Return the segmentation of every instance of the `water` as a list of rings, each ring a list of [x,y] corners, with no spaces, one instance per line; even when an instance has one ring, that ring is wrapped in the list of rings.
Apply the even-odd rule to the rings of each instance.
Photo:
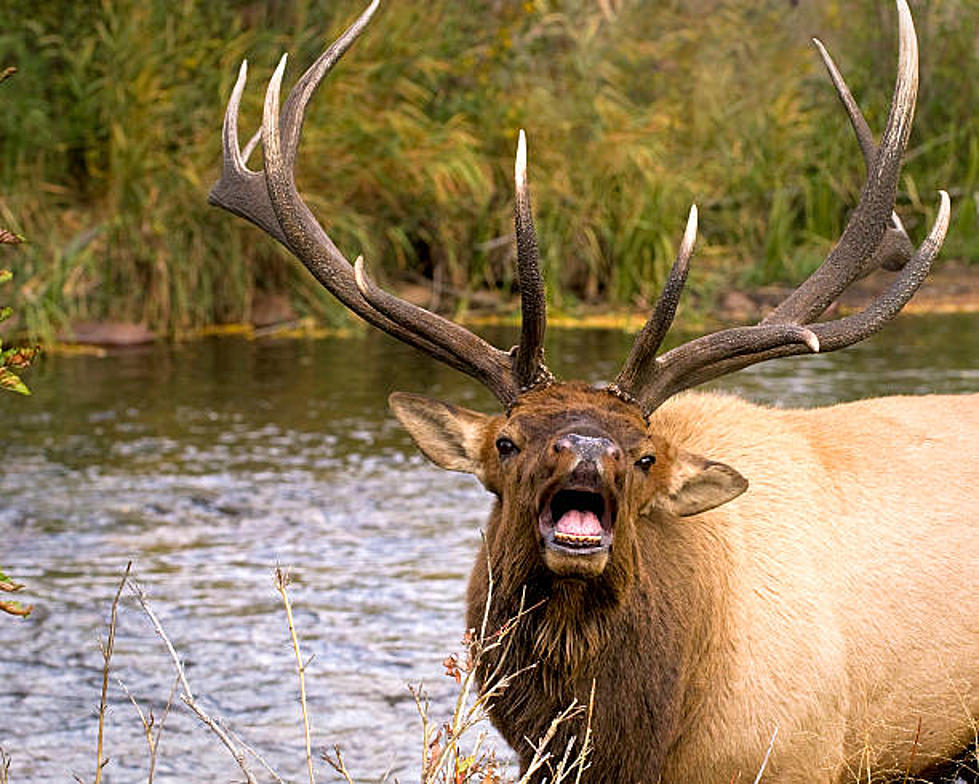
[[[421,458],[386,409],[386,395],[398,389],[425,393],[473,408],[493,410],[493,399],[475,383],[378,334],[358,338],[302,341],[225,339],[81,357],[48,356],[30,376],[33,398],[0,397],[0,565],[29,588],[24,598],[37,606],[28,621],[0,618],[0,746],[12,755],[12,782],[93,780],[102,661],[97,639],[105,635],[110,602],[129,559],[183,660],[191,686],[209,712],[223,717],[288,778],[306,780],[294,661],[284,615],[271,575],[277,565],[290,568],[295,618],[305,656],[315,656],[306,673],[316,749],[342,743],[349,768],[360,781],[392,772],[409,781],[418,775],[420,724],[407,684],[424,682],[433,697],[433,716],[447,717],[456,690],[440,664],[448,652],[460,650],[465,583],[490,501],[475,479],[438,470]],[[758,401],[784,406],[811,405],[886,393],[979,391],[979,316],[902,317],[881,335],[846,352],[770,363],[741,372],[721,385]],[[120,608],[106,723],[106,783],[146,780],[147,750],[139,719],[117,677],[143,708],[160,718],[174,678],[165,650],[138,606],[126,594]],[[156,781],[229,781],[241,775],[228,753],[179,705],[166,720]],[[561,378],[610,379],[628,351],[631,337],[615,331],[552,330],[547,353]],[[490,334],[496,345],[511,345],[513,334]],[[321,764],[318,778],[331,781],[332,772]]]

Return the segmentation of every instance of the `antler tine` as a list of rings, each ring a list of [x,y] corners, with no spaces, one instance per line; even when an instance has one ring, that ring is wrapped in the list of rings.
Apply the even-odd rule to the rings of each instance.
[[[246,166],[249,155],[267,129],[276,128],[269,138],[278,146],[277,111],[249,141],[243,154],[239,146],[238,125],[241,98],[247,81],[247,60],[241,66],[224,117],[222,135],[224,161],[221,176],[209,193],[209,203],[244,218],[272,236],[297,256],[324,287],[330,291],[345,305],[370,323],[377,323],[372,318],[354,282],[349,263],[334,245],[296,193],[290,170],[285,178],[289,183],[285,190],[295,195],[295,208],[303,219],[303,226],[311,235],[311,242],[301,244],[320,248],[313,258],[304,258],[285,232],[273,205],[266,171],[253,171]],[[368,8],[326,53],[311,66],[299,81],[307,87],[302,93],[307,100],[313,88],[363,30],[377,6],[375,1]],[[290,159],[294,157],[302,122],[302,111],[306,101],[291,100],[291,94],[287,104],[290,132],[294,137]],[[274,93],[274,102],[277,108],[279,88],[286,60],[283,56],[269,86]],[[405,340],[405,333],[394,325],[376,324],[395,336]],[[438,347],[428,346],[423,348],[441,359]],[[284,162],[280,161],[279,172],[283,172]]]
[[[224,115],[222,134],[223,164],[220,179],[213,186],[209,195],[209,203],[222,208],[251,222],[276,239],[282,244],[289,248],[287,240],[282,232],[268,196],[264,174],[247,168],[247,157],[254,147],[259,133],[250,140],[243,155],[239,145],[238,122],[241,98],[247,81],[247,61],[243,61]]]
[[[836,320],[811,324],[807,328],[817,340],[819,353],[826,353],[847,347],[868,337],[878,331],[901,310],[923,283],[944,240],[950,220],[950,201],[946,191],[940,191],[940,205],[935,221],[926,239],[884,293],[862,311]],[[642,406],[646,416],[679,391],[689,388],[767,360],[813,352],[813,347],[800,342],[778,346],[762,351],[726,358],[719,362],[696,365],[689,360],[686,367],[664,355],[658,359],[667,365],[667,370],[652,380],[643,391]]]
[[[251,137],[243,153],[239,147],[238,124],[241,99],[247,79],[247,61],[243,61],[225,113],[222,136],[224,155],[224,164],[221,177],[213,187],[208,201],[250,221],[289,248],[289,243],[282,230],[268,196],[265,174],[247,169],[247,160],[261,138],[261,130]],[[298,147],[306,105],[319,83],[368,25],[379,4],[379,0],[374,0],[355,21],[306,71],[293,88],[286,101],[281,121],[284,132],[282,145],[288,167],[291,171]],[[325,234],[320,230],[321,239],[328,243],[335,255],[342,256]]]
[[[943,189],[940,193],[940,203],[938,213],[928,236],[886,291],[864,310],[857,314],[830,321],[809,325],[819,338],[824,351],[834,351],[856,343],[875,333],[899,312],[923,283],[944,241],[950,220],[950,197]]]
[[[899,41],[898,70],[890,111],[878,151],[871,166],[858,204],[851,216],[838,243],[821,266],[786,299],[764,319],[762,323],[807,323],[819,316],[860,273],[863,261],[878,247],[887,227],[896,194],[901,158],[907,143],[915,106],[918,76],[918,50],[914,25],[906,0],[896,0],[899,20]]]
[[[874,140],[872,132],[837,66],[826,48],[818,38],[813,38],[812,42],[817,49],[835,87],[839,98],[845,109],[850,120],[859,144],[866,166],[869,172],[877,153],[877,146]]]
[[[399,299],[380,288],[368,276],[362,257],[358,258],[354,266],[356,283],[364,299],[377,311],[392,321],[444,347],[453,357],[451,364],[481,381],[508,407],[519,393],[539,384],[550,382],[553,378],[543,362],[543,340],[546,323],[546,306],[543,282],[540,272],[539,255],[532,219],[526,170],[526,137],[520,130],[515,166],[516,195],[515,222],[522,315],[521,338],[514,357],[490,345],[477,336],[442,317]]]
[[[818,353],[821,348],[819,337],[811,327],[792,324],[771,324],[729,328],[694,340],[672,349],[655,360],[655,371],[648,374],[639,387],[628,391],[638,402],[646,417],[672,395],[683,390],[762,360],[801,353]]]
[[[279,125],[278,98],[285,62],[284,56],[269,83],[263,118],[263,147],[265,152],[268,193],[280,226],[297,256],[331,292],[365,320],[423,351],[485,383],[506,406],[517,396],[509,370],[508,356],[463,328],[415,305],[390,297],[399,304],[396,308],[389,306],[385,311],[374,307],[357,284],[353,270],[326,235],[296,190],[291,164],[283,152]]]
[[[241,99],[247,79],[247,61],[243,61],[225,113],[222,136],[224,155],[224,164],[221,177],[213,187],[208,201],[248,220],[291,249],[268,196],[265,172],[248,170],[247,161],[262,135],[261,129],[251,138],[242,152],[239,146],[238,123]],[[355,21],[302,75],[287,98],[281,120],[284,157],[291,173],[298,147],[306,105],[320,82],[363,31],[373,16],[379,4],[379,0],[374,0]],[[343,258],[325,233],[320,228],[318,232],[320,241],[327,243],[333,254]],[[316,223],[310,214],[310,222]]]
[[[290,91],[283,108],[280,120],[280,131],[284,156],[287,169],[292,173],[299,143],[306,107],[310,99],[322,80],[367,27],[379,5],[380,0],[373,0],[370,4],[352,24],[306,70]]]
[[[634,343],[625,364],[617,376],[613,385],[618,390],[634,396],[641,382],[663,341],[672,323],[689,271],[689,263],[695,246],[698,221],[697,205],[691,205],[684,234],[674,262],[652,313]]]
[[[858,141],[864,159],[866,170],[870,171],[877,153],[877,146],[864,116],[834,61],[826,48],[818,38],[813,38],[813,43],[816,47],[835,87],[839,98],[845,109]],[[892,226],[888,227],[880,244],[866,264],[865,273],[880,267],[893,271],[899,270],[911,257],[915,250],[898,215],[892,211],[891,218]]]
[[[521,389],[527,389],[551,377],[543,361],[543,344],[546,325],[546,302],[544,285],[540,270],[540,260],[536,234],[533,222],[527,172],[527,148],[525,132],[521,129],[518,136],[518,143],[515,161],[515,210],[514,217],[517,252],[517,267],[521,301],[521,335],[514,363],[514,373]]]

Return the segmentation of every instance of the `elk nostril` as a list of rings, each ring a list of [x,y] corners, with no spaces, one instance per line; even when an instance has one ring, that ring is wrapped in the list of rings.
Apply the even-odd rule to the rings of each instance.
[[[554,443],[553,447],[554,453],[559,453],[573,449],[573,442],[567,437],[563,437]]]

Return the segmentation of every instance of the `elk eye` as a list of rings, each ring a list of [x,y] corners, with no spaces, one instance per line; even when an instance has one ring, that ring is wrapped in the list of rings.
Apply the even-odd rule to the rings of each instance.
[[[635,462],[635,466],[644,472],[648,473],[651,468],[656,461],[655,455],[645,455]]]
[[[510,439],[505,437],[501,437],[496,440],[495,445],[501,459],[514,455],[520,451],[516,444]]]

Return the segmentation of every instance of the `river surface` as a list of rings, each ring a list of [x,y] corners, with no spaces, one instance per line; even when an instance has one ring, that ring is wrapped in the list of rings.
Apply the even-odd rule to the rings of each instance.
[[[98,640],[105,636],[111,600],[128,560],[185,664],[189,683],[208,711],[225,719],[289,779],[306,780],[294,661],[284,613],[271,576],[276,565],[289,568],[296,625],[308,666],[307,683],[315,748],[341,743],[349,769],[359,781],[376,780],[389,770],[403,781],[418,779],[420,725],[407,684],[426,683],[435,719],[447,718],[456,687],[441,665],[447,653],[460,650],[465,584],[491,500],[472,477],[440,471],[420,456],[385,407],[391,390],[417,391],[477,409],[493,410],[493,401],[478,384],[378,334],[346,339],[252,341],[229,338],[88,356],[48,356],[29,374],[32,398],[0,397],[0,566],[28,586],[24,599],[37,607],[28,620],[0,617],[0,744],[12,757],[11,782],[93,781],[102,662]],[[979,316],[904,316],[875,338],[840,353],[773,362],[743,371],[718,386],[777,406],[808,406],[881,394],[979,391]],[[120,606],[106,721],[106,782],[146,781],[147,751],[139,719],[119,681],[159,720],[174,678],[165,649],[128,593]],[[241,780],[228,752],[180,705],[169,716],[160,746],[156,781],[178,782]],[[547,352],[558,375],[595,381],[613,377],[632,340],[622,332],[553,329]],[[515,336],[501,330],[488,335],[499,346],[511,345]],[[319,780],[333,780],[332,771],[320,764]]]

